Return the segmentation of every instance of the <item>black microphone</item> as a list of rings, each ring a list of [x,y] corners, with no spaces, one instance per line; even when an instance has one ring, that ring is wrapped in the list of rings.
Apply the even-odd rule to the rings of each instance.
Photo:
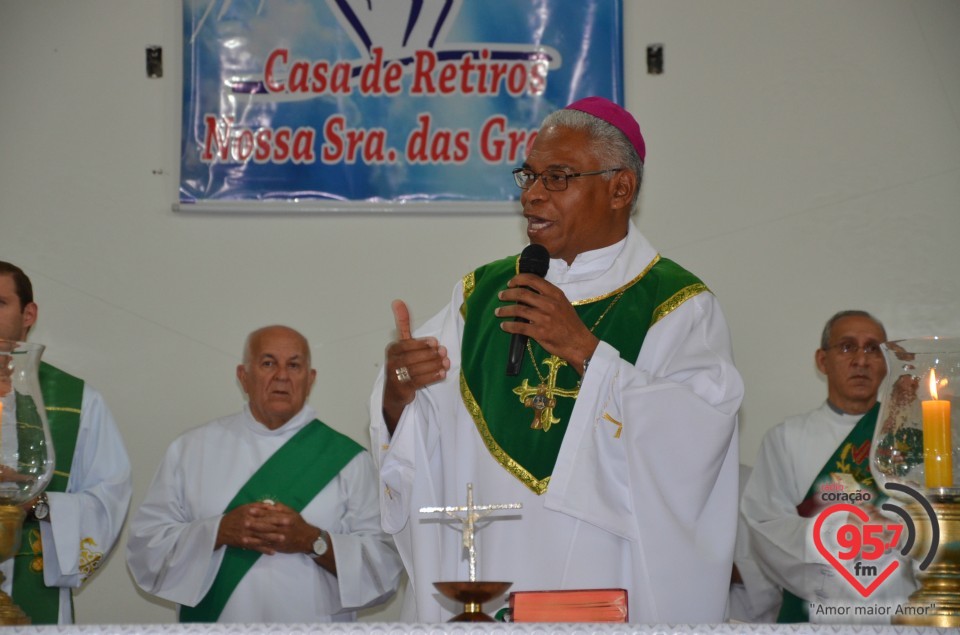
[[[521,251],[518,268],[520,273],[530,273],[544,278],[549,268],[549,251],[540,244],[530,244]],[[519,374],[524,356],[524,351],[528,337],[515,332],[511,338],[506,376],[515,376]],[[514,321],[526,322],[528,321],[518,317]]]

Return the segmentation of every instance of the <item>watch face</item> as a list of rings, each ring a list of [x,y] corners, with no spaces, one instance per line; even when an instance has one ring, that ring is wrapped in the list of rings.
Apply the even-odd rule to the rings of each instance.
[[[314,555],[318,556],[322,556],[327,552],[328,548],[328,544],[322,534],[313,542],[313,551]]]
[[[42,520],[46,519],[49,514],[49,506],[46,501],[38,501],[33,510],[34,517],[38,520]]]

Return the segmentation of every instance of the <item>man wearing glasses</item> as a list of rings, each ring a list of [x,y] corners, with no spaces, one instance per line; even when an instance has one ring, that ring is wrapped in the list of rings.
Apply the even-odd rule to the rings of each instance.
[[[494,262],[469,273],[456,285],[450,305],[412,335],[407,305],[398,300],[392,304],[399,338],[387,347],[385,364],[371,397],[372,440],[381,475],[381,510],[385,529],[395,536],[411,580],[404,618],[430,622],[445,620],[463,608],[438,598],[433,582],[468,580],[469,566],[459,534],[449,526],[419,515],[420,507],[461,504],[471,482],[477,505],[521,503],[520,511],[488,517],[476,528],[476,578],[512,582],[511,591],[614,587],[628,590],[630,621],[652,623],[703,623],[723,620],[732,560],[737,503],[737,413],[742,397],[742,379],[733,364],[728,328],[716,298],[698,278],[658,253],[632,223],[646,150],[637,122],[625,109],[607,100],[591,96],[546,117],[524,165],[514,171],[530,241],[550,253],[545,277],[523,272],[517,256]],[[517,334],[526,337],[517,374],[504,372],[512,339]],[[494,613],[506,598],[498,598],[483,608]]]
[[[767,432],[743,495],[741,510],[750,534],[751,556],[770,580],[785,592],[777,622],[889,622],[889,615],[854,610],[857,605],[875,606],[905,599],[915,587],[909,559],[903,559],[896,572],[866,599],[817,552],[812,537],[817,516],[835,501],[849,500],[872,516],[883,500],[869,470],[869,450],[879,408],[878,391],[887,370],[880,346],[887,338],[882,323],[865,311],[853,310],[836,313],[824,327],[815,359],[818,370],[827,378],[827,400],[817,409],[788,419]],[[896,552],[887,558],[869,562],[881,572]],[[840,523],[848,520],[845,516],[835,515]],[[831,534],[830,529],[821,529],[822,536]],[[874,522],[890,523],[875,516]]]

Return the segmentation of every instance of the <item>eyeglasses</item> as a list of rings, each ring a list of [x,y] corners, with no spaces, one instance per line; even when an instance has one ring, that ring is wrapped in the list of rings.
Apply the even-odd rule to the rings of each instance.
[[[529,189],[533,186],[538,178],[542,181],[544,188],[550,191],[563,191],[567,189],[569,179],[586,176],[597,175],[620,171],[625,168],[619,167],[608,169],[588,172],[568,173],[558,169],[545,170],[539,173],[534,172],[526,168],[519,168],[512,170],[517,186],[524,190]]]
[[[861,351],[868,356],[879,356],[882,352],[880,345],[875,343],[870,343],[860,346],[853,342],[842,342],[837,344],[826,347],[826,349],[835,349],[840,355],[847,356],[853,356],[857,354]]]

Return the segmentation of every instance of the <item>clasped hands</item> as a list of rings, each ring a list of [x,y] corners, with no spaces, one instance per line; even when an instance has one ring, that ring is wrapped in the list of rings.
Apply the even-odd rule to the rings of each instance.
[[[316,538],[316,528],[307,523],[297,511],[282,503],[266,502],[255,502],[239,506],[224,514],[219,526],[215,548],[229,546],[256,551],[266,555],[272,555],[276,553],[309,553]]]
[[[518,274],[509,281],[506,289],[497,295],[504,304],[495,310],[495,316],[502,319],[500,326],[505,332],[525,335],[535,341],[549,353],[564,360],[579,373],[583,374],[583,362],[592,355],[600,341],[583,323],[562,290],[538,276],[531,274]],[[386,349],[383,412],[388,429],[392,434],[406,405],[413,401],[418,390],[444,379],[451,365],[446,350],[434,337],[412,338],[409,311],[403,300],[395,300],[392,304],[398,339],[390,343]],[[497,356],[494,351],[489,363],[493,363]],[[506,350],[502,360],[506,364]],[[517,317],[527,321],[515,321]]]

